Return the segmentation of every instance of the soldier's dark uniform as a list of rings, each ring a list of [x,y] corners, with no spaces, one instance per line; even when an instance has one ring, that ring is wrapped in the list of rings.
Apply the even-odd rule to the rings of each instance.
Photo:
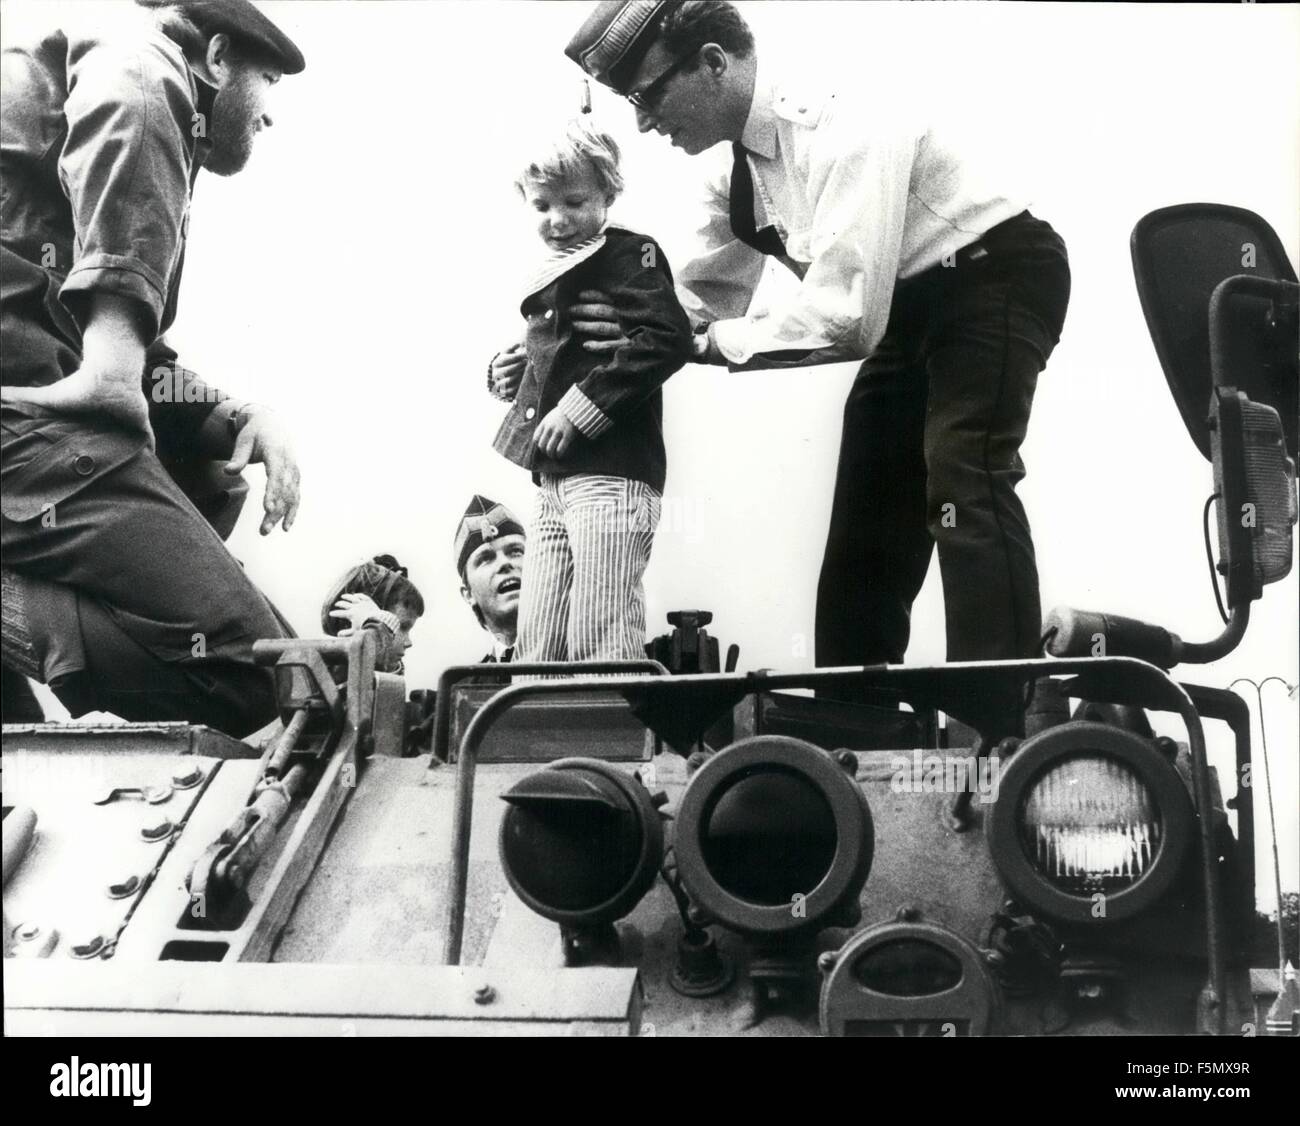
[[[50,32],[39,43],[3,52],[3,110],[0,114],[0,383],[30,386],[52,384],[77,370],[81,362],[81,317],[97,291],[132,298],[151,342],[144,380],[158,452],[150,451],[144,438],[103,419],[56,414],[44,408],[10,403],[0,406],[0,538],[7,585],[20,587],[30,673],[47,682],[74,715],[101,708],[128,719],[184,719],[242,735],[274,717],[272,679],[250,659],[254,639],[285,636],[286,626],[225,547],[217,531],[180,489],[163,464],[191,461],[199,429],[227,398],[183,371],[163,382],[151,377],[159,363],[175,364],[161,338],[175,314],[193,181],[210,147],[204,135],[215,91],[195,79],[180,47],[143,18],[109,33]],[[15,668],[11,617],[6,613],[6,664]]]

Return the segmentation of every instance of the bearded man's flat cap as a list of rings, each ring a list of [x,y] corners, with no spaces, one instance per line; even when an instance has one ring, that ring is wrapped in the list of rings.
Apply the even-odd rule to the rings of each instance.
[[[285,75],[299,74],[305,67],[305,57],[292,40],[249,0],[135,0],[138,5],[148,8],[175,7],[184,13],[202,31],[209,35],[224,33],[264,51],[277,62]]]

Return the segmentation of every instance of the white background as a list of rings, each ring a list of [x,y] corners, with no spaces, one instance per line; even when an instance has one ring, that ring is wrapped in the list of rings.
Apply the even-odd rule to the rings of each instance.
[[[385,550],[407,563],[429,606],[407,663],[409,687],[432,686],[445,664],[479,658],[486,643],[458,596],[451,536],[470,495],[480,491],[530,515],[531,483],[489,448],[503,409],[484,393],[486,360],[518,330],[516,278],[536,247],[510,183],[530,138],[577,109],[582,75],[561,50],[589,9],[587,3],[298,0],[262,5],[304,50],[309,67],[274,90],[274,129],[261,136],[247,172],[227,181],[204,174],[196,192],[180,318],[171,336],[185,363],[231,393],[271,404],[293,424],[303,472],[303,510],[292,534],[256,535],[260,469],[250,474],[255,497],[230,546],[302,633],[318,632],[319,600],[348,565]],[[1137,219],[1157,206],[1200,200],[1242,205],[1265,216],[1297,259],[1300,101],[1295,75],[1300,10],[1296,6],[778,2],[740,5],[759,37],[760,58],[820,73],[876,78],[901,105],[922,99],[961,128],[968,147],[1064,236],[1075,283],[1063,339],[1041,379],[1028,440],[1023,495],[1034,529],[1045,609],[1061,603],[1142,617],[1200,641],[1220,631],[1201,544],[1201,506],[1211,489],[1210,468],[1192,446],[1166,388],[1134,291],[1127,239]],[[839,365],[789,372],[739,375],[690,366],[664,391],[669,467],[664,519],[646,583],[652,633],[675,607],[712,608],[715,636],[742,646],[741,667],[810,668],[814,601],[838,446],[840,410],[855,368]],[[656,136],[638,137],[629,108],[598,88],[595,113],[624,143],[628,189],[613,218],[659,237],[674,262],[684,261],[694,187],[710,157],[690,160]],[[1297,586],[1294,577],[1267,589],[1243,646],[1212,668],[1181,670],[1189,680],[1221,687],[1237,676],[1297,679]],[[1286,888],[1297,887],[1297,705],[1274,683],[1265,694]],[[945,655],[942,604],[936,565],[915,609],[910,663],[940,662]],[[107,5],[5,0],[6,40],[42,23]],[[1260,904],[1274,903],[1263,812],[1259,813]],[[1208,724],[1218,760],[1230,771],[1226,735]]]

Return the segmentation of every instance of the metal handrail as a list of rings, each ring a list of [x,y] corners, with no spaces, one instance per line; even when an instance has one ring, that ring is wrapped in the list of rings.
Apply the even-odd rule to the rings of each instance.
[[[430,764],[431,769],[439,762],[439,747],[445,751],[449,736],[451,687],[459,680],[486,673],[504,680],[515,676],[556,675],[572,678],[575,672],[616,674],[620,673],[651,672],[654,676],[638,678],[636,682],[657,681],[670,675],[668,669],[658,661],[644,659],[625,661],[491,663],[450,667],[440,677],[435,709],[434,751]],[[453,855],[448,894],[447,924],[444,939],[444,964],[459,964],[462,942],[467,888],[474,777],[478,742],[474,742],[474,755],[467,760],[463,753],[458,756],[452,833]],[[565,690],[576,680],[566,679],[507,686],[491,698],[471,721],[466,733],[466,739],[478,718],[502,698],[523,689],[542,687]],[[626,678],[615,681],[594,676],[582,682],[591,690],[611,691],[628,682]],[[504,708],[489,712],[495,717]]]

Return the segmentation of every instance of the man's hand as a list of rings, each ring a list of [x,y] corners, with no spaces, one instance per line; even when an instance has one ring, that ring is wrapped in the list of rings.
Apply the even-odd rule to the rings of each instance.
[[[84,414],[111,420],[130,430],[143,433],[153,449],[154,438],[149,422],[148,405],[138,373],[125,375],[83,365],[79,370],[51,385],[39,387],[0,387],[0,397],[3,401],[41,406],[57,413]]]
[[[713,324],[708,324],[706,332],[697,332],[695,339],[695,351],[694,358],[696,363],[726,366],[729,362],[718,346],[715,335]]]
[[[533,438],[534,444],[539,451],[548,457],[557,460],[563,457],[579,433],[577,429],[558,406],[548,413],[536,427]]]
[[[83,335],[83,360],[80,369],[56,383],[41,387],[6,387],[0,390],[0,396],[4,401],[45,407],[57,413],[80,413],[114,421],[128,429],[144,433],[152,449],[155,441],[148,420],[148,406],[141,380],[145,352],[135,306],[130,299],[107,293],[96,293],[92,298]]]
[[[492,394],[497,398],[509,401],[515,398],[527,363],[527,359],[523,344],[515,344],[493,356],[490,367]]]
[[[584,350],[599,353],[613,353],[630,342],[621,329],[616,312],[607,294],[596,290],[583,290],[578,295],[579,303],[569,307],[569,312],[575,333],[589,338],[581,343]]]
[[[266,485],[263,501],[265,515],[258,530],[265,536],[282,520],[285,532],[291,529],[298,509],[300,497],[300,476],[287,430],[273,412],[257,404],[250,404],[239,413],[240,426],[231,459],[224,467],[224,472],[233,476],[242,472],[250,463],[259,462],[265,466]]]

